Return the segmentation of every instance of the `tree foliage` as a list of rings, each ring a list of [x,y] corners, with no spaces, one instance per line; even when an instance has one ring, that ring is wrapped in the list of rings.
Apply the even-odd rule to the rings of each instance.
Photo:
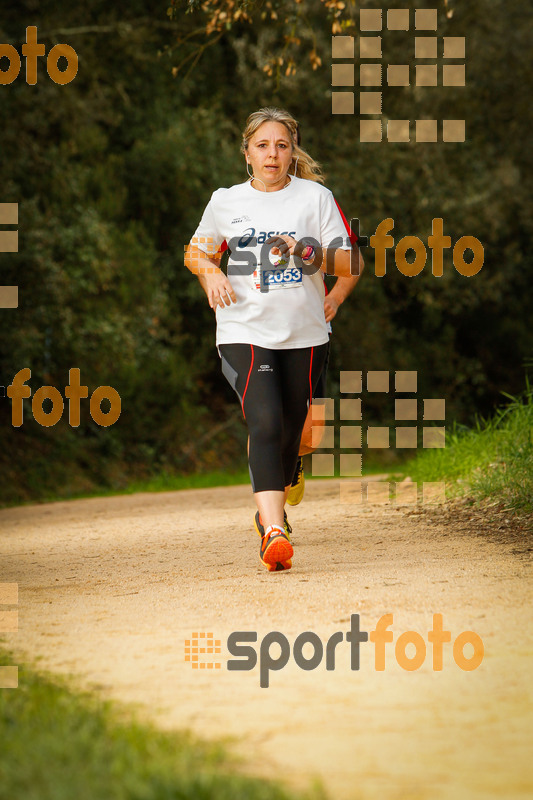
[[[1,201],[19,203],[20,253],[0,255],[2,285],[19,285],[20,308],[0,311],[1,384],[7,385],[22,366],[32,368],[31,389],[50,384],[63,391],[70,367],[79,367],[90,392],[100,385],[112,385],[122,396],[121,420],[106,430],[93,423],[86,403],[79,430],[68,426],[67,411],[59,425],[45,429],[33,422],[28,404],[23,428],[12,429],[9,401],[0,402],[5,497],[37,497],[64,484],[66,494],[95,484],[115,486],[152,471],[199,469],[232,464],[244,446],[244,427],[236,420],[221,432],[211,447],[194,447],[204,433],[232,418],[234,399],[220,374],[214,343],[214,321],[200,288],[183,266],[183,251],[213,190],[245,180],[239,134],[249,113],[264,104],[286,106],[300,122],[303,146],[324,166],[328,183],[347,216],[361,219],[361,233],[370,236],[383,218],[393,217],[395,241],[412,234],[427,242],[433,218],[441,217],[453,243],[464,234],[477,237],[485,247],[485,264],[477,277],[463,278],[453,267],[448,253],[443,278],[433,278],[428,264],[420,276],[409,280],[397,271],[391,251],[385,278],[373,276],[373,250],[365,249],[366,274],[335,320],[331,386],[337,390],[339,369],[417,369],[425,397],[446,396],[448,414],[466,422],[477,412],[488,414],[503,390],[516,394],[523,386],[523,361],[533,350],[530,240],[533,226],[529,185],[533,155],[526,144],[531,124],[533,14],[521,0],[439,3],[439,36],[466,36],[466,87],[383,87],[383,110],[390,119],[457,118],[467,120],[467,142],[427,144],[358,143],[358,116],[331,115],[331,35],[339,32],[355,36],[357,45],[359,4],[351,2],[205,0],[201,2],[158,3],[149,15],[140,0],[110,4],[89,0],[82,5],[27,0],[2,11],[0,39],[20,49],[26,26],[34,23],[46,48],[67,41],[79,55],[79,75],[66,87],[52,83],[40,58],[37,85],[27,86],[23,76],[1,89]],[[411,35],[383,30],[384,63],[415,64]],[[386,401],[378,398],[368,411],[382,420]]]

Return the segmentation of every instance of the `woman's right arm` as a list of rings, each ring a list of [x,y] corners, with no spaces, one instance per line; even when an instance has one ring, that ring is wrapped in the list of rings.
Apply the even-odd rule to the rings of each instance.
[[[198,277],[200,283],[207,297],[210,307],[215,311],[218,305],[223,308],[238,300],[228,278],[218,266],[220,255],[210,256],[193,244],[189,244],[185,252],[185,266]]]

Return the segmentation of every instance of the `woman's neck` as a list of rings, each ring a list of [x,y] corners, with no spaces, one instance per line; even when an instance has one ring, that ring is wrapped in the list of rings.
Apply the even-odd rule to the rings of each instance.
[[[291,183],[291,179],[287,174],[285,177],[285,182],[283,186],[277,187],[273,186],[267,189],[265,184],[259,179],[254,177],[251,181],[251,184],[253,188],[259,191],[265,192],[269,192],[280,191],[287,187]],[[254,184],[255,181],[258,185],[256,187]]]

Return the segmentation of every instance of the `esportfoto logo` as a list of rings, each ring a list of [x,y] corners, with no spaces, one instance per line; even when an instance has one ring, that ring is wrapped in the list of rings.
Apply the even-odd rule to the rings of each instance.
[[[318,668],[325,659],[325,670],[335,671],[337,657],[346,659],[349,653],[351,671],[360,671],[360,645],[369,641],[374,645],[374,671],[385,671],[387,659],[391,659],[391,647],[387,651],[386,644],[393,644],[394,634],[389,628],[393,623],[393,613],[387,613],[379,619],[374,630],[369,633],[360,629],[359,614],[351,614],[351,629],[344,634],[341,630],[333,633],[324,645],[322,640],[314,631],[305,631],[297,636],[292,645],[292,657],[297,666],[304,671],[312,671]],[[235,631],[228,636],[226,644],[228,653],[235,658],[226,660],[226,670],[231,671],[253,671],[259,663],[259,684],[262,689],[270,686],[270,673],[282,670],[289,662],[291,655],[291,645],[288,638],[280,631],[273,631],[265,635],[259,643],[259,651],[252,645],[258,641],[258,633],[253,631]],[[413,629],[399,634],[394,646],[394,657],[397,664],[405,671],[417,671],[425,662],[428,647],[422,635]],[[221,668],[220,658],[216,655],[221,653],[220,640],[213,641],[214,634],[205,632],[192,634],[192,651],[190,639],[185,641],[185,661],[191,661],[193,668]],[[459,633],[453,642],[451,655],[457,667],[465,671],[473,671],[479,667],[484,657],[484,646],[481,637],[473,631],[466,630]],[[451,631],[443,629],[443,614],[434,613],[432,629],[427,633],[427,641],[431,646],[433,671],[443,671],[445,651],[449,662],[450,658],[449,648],[443,646],[452,641]],[[338,647],[345,640],[350,646],[347,654],[346,648]],[[206,641],[207,646],[199,647],[200,638]],[[470,647],[470,654],[465,654],[465,647]],[[201,659],[200,656],[208,654],[212,657]]]
[[[470,235],[462,235],[452,244],[452,237],[444,233],[444,218],[433,218],[431,232],[427,237],[427,246],[420,237],[412,235],[402,236],[397,242],[392,234],[395,219],[388,217],[379,223],[374,234],[369,237],[360,235],[360,223],[358,218],[350,219],[349,228],[357,237],[357,247],[353,248],[349,237],[336,237],[325,247],[313,237],[305,236],[299,242],[302,249],[309,244],[316,250],[312,264],[304,264],[300,257],[293,255],[296,264],[307,275],[312,275],[322,268],[323,258],[327,259],[326,272],[332,275],[335,251],[340,248],[350,249],[351,255],[350,275],[360,275],[359,250],[370,246],[374,251],[374,276],[381,278],[387,274],[387,259],[390,268],[391,257],[387,258],[387,251],[391,251],[397,270],[406,277],[412,278],[418,276],[426,267],[427,261],[431,262],[431,274],[436,278],[442,278],[448,266],[445,262],[451,260],[456,271],[463,277],[472,277],[478,274],[484,265],[484,247],[480,240]],[[255,228],[249,227],[242,235],[230,238],[226,243],[231,255],[228,267],[228,276],[253,274],[259,264],[271,263],[270,252],[274,245],[269,241],[271,237],[285,235],[297,238],[296,231],[261,231],[256,235]],[[220,260],[223,251],[214,244],[213,237],[194,237],[184,249],[187,254],[191,245],[199,248],[192,256],[191,266],[194,272],[204,273],[213,271],[213,267],[200,267],[199,252],[205,253],[209,259]],[[451,250],[451,259],[444,257],[447,250]],[[260,246],[259,259],[253,249]],[[428,260],[428,247],[432,256]]]

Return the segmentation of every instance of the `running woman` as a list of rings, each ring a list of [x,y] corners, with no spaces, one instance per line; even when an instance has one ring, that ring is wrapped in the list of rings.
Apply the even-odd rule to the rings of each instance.
[[[216,342],[224,374],[240,401],[249,432],[248,455],[251,481],[257,508],[255,526],[261,536],[260,559],[270,572],[291,568],[293,548],[286,529],[284,507],[295,469],[303,426],[316,384],[324,366],[329,338],[324,311],[324,283],[319,270],[350,276],[352,250],[340,212],[330,191],[324,187],[319,165],[297,144],[297,122],[288,112],[269,106],[251,114],[246,123],[241,146],[250,180],[214,191],[187,250],[185,264],[198,277],[217,320]],[[227,276],[218,266],[220,246],[226,240],[230,251]]]

